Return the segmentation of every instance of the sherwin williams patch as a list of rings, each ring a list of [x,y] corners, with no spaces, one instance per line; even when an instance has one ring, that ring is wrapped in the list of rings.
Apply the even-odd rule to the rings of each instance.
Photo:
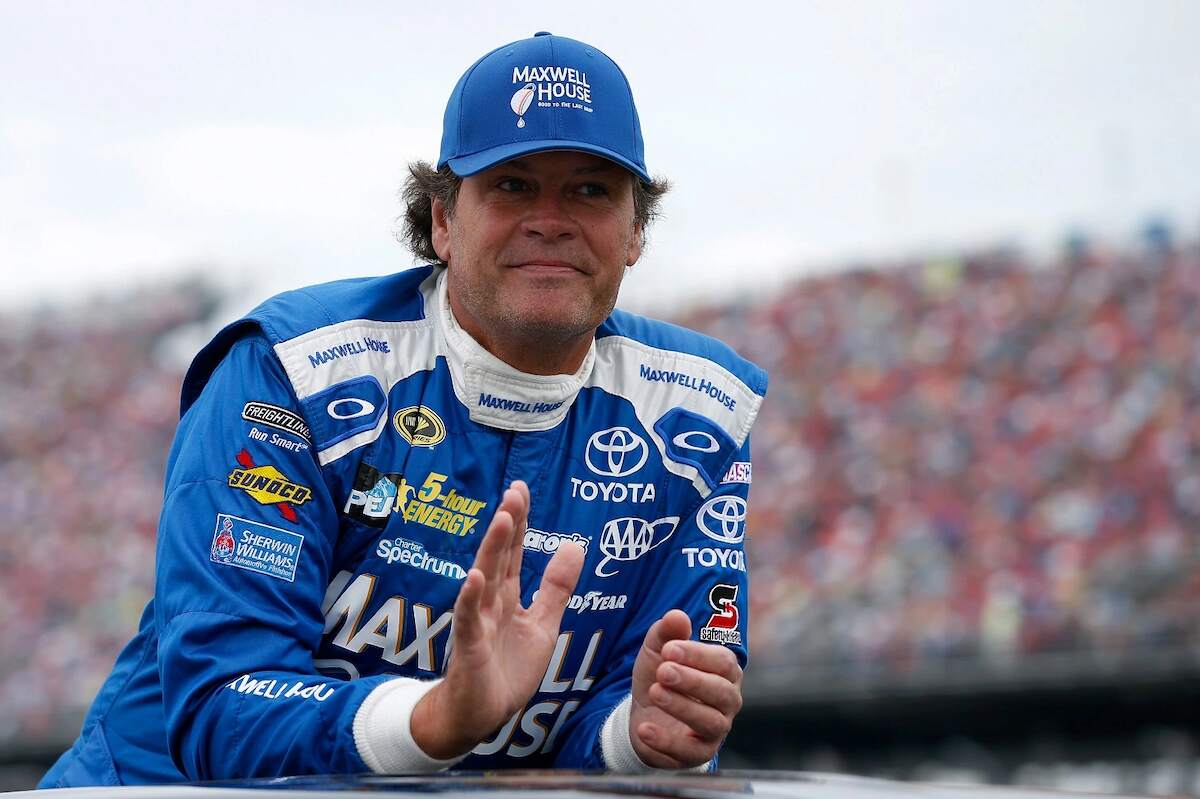
[[[293,582],[304,537],[300,534],[226,514],[218,514],[210,556],[212,562],[233,566],[291,582]]]

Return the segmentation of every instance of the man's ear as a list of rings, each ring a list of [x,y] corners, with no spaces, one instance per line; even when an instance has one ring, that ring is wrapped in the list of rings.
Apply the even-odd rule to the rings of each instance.
[[[643,228],[641,224],[635,224],[630,242],[627,251],[626,267],[632,267],[639,259],[643,250]]]
[[[434,198],[431,202],[432,223],[431,228],[431,240],[433,248],[439,259],[445,263],[449,263],[451,254],[450,241],[450,225],[448,215],[444,204],[440,199]]]

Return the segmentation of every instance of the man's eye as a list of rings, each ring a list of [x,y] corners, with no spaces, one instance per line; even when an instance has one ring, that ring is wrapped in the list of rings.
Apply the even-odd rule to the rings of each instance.
[[[498,189],[507,192],[520,192],[528,189],[528,184],[523,180],[519,178],[504,178],[496,184]]]
[[[607,186],[597,183],[586,183],[581,185],[579,191],[586,196],[591,197],[600,197],[607,196],[609,193]]]

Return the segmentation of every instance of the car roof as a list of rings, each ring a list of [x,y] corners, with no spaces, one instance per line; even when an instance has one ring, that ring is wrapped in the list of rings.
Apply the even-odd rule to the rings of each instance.
[[[385,796],[438,795],[439,799],[592,799],[642,797],[669,799],[729,799],[752,796],[758,799],[1060,799],[1066,797],[1095,795],[1010,786],[956,785],[897,781],[822,773],[767,771],[725,771],[713,774],[661,773],[640,776],[546,770],[479,773],[456,772],[415,776],[348,775],[310,776],[155,786],[126,786],[64,789],[3,794],[8,799],[25,796],[35,799],[111,799],[118,796],[145,799],[341,799],[347,792],[365,792]]]

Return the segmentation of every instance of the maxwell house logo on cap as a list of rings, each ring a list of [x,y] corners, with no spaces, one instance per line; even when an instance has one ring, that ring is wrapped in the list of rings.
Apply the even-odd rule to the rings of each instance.
[[[518,115],[517,128],[525,127],[524,115],[534,102],[538,108],[570,108],[593,113],[591,89],[585,73],[573,68],[554,66],[531,66],[513,67],[512,84],[521,86],[513,95],[510,101],[511,109]]]
[[[628,79],[614,61],[592,45],[542,31],[528,38],[501,46],[479,58],[460,78],[447,101],[437,168],[449,167],[459,177],[471,176],[518,157],[554,150],[575,150],[603,157],[622,165],[644,182],[653,182],[645,163],[642,133]]]

